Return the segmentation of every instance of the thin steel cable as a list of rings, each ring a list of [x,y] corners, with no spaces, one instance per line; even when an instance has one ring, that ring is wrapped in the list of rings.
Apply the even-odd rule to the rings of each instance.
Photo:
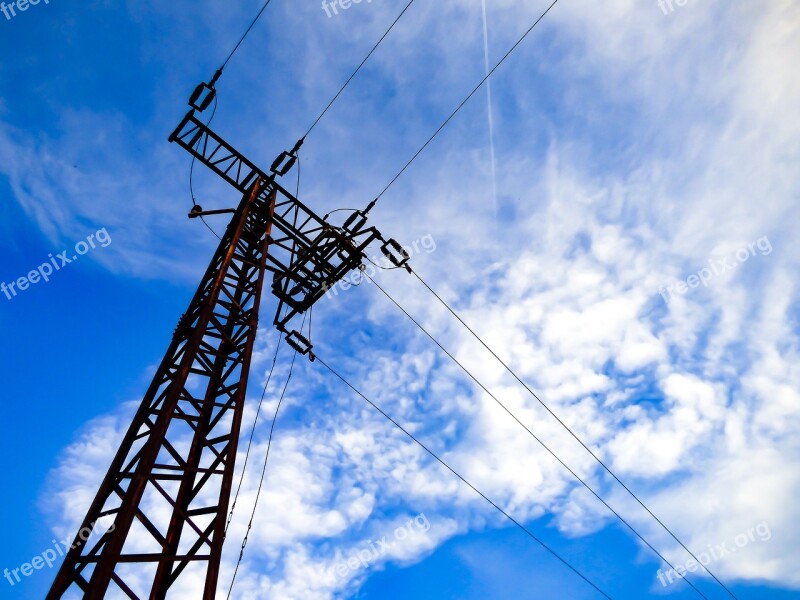
[[[278,415],[284,399],[289,383],[291,379],[296,358],[298,353],[295,350],[290,366],[289,373],[280,396],[278,404],[275,411],[272,423],[265,457],[262,470],[261,477],[256,497],[251,515],[243,541],[240,552],[230,585],[227,598],[230,599],[237,575],[243,559],[245,549],[249,540],[249,536],[254,520],[261,493],[263,488],[270,451]]]
[[[239,48],[247,36],[258,21],[272,0],[267,0],[259,11],[229,54],[219,69],[215,79],[219,78],[227,65]],[[193,173],[195,162],[195,157],[193,154],[190,169],[189,182],[193,206],[197,205],[193,189]],[[222,238],[216,232],[207,222],[202,215],[200,219],[208,230],[222,242]],[[214,98],[214,107],[211,115],[209,119],[206,123],[206,127],[209,126],[215,115],[217,108],[217,96],[215,93]]]
[[[267,0],[252,21],[222,65],[219,70],[222,72],[237,51],[247,36],[258,21],[272,0]]]
[[[491,398],[513,418],[535,440],[552,456],[584,487],[598,500],[624,525],[657,556],[674,570],[677,570],[662,554],[619,513],[604,499],[579,475],[570,467],[541,439],[526,425],[482,383],[422,325],[412,316],[379,284],[365,273],[366,277],[370,279],[383,294],[421,330],[428,337]],[[706,596],[689,580],[685,578],[683,580],[701,597],[708,600]]]
[[[323,365],[336,377],[377,411],[454,475],[479,495],[495,509],[540,545],[547,551],[604,597],[611,600],[611,597],[585,575],[556,552],[532,532],[493,501],[430,449],[371,400],[356,388],[346,379],[316,354],[316,361]]]
[[[225,528],[225,533],[227,534],[228,529],[233,518],[235,509],[242,486],[256,429],[259,419],[264,399],[275,368],[280,347],[283,337],[279,334],[270,370],[261,395],[249,438],[243,466],[242,470],[229,515]]]
[[[230,596],[232,592],[239,569],[241,565],[252,527],[266,476],[266,471],[277,419],[290,381],[292,377],[294,367],[298,352],[296,350],[293,354],[287,378],[277,404],[273,418],[270,431],[267,448],[264,460],[257,493],[245,535],[243,539],[240,552],[234,572],[231,581],[227,597],[230,600]],[[304,316],[300,327],[301,332],[305,324],[306,317]]]
[[[197,205],[196,199],[193,188],[193,173],[196,159],[194,153],[191,160],[189,176],[189,182],[190,194],[193,207]],[[217,110],[218,104],[217,96],[215,94],[214,99],[214,106],[211,114],[206,124],[207,128],[213,120]],[[206,221],[204,217],[200,215],[200,219],[208,230],[219,240],[222,241],[222,239],[210,225]]]
[[[333,214],[344,211],[356,212],[360,209],[350,208],[337,208],[327,213],[323,218],[323,220],[326,220]]]
[[[376,201],[382,197],[411,165],[428,146],[449,123],[492,75],[506,60],[527,37],[558,2],[560,0],[554,0],[550,5],[514,45],[488,73],[480,82],[447,118],[437,130],[430,137],[376,197]]]
[[[379,269],[389,271],[404,268],[403,266],[398,266],[386,267],[379,265],[367,256],[365,255],[366,260]]]
[[[510,367],[506,362],[502,360],[494,350],[486,344],[483,340],[461,317],[415,270],[411,272],[430,292],[470,333],[528,392],[591,456],[672,538],[699,564],[701,564],[706,571],[731,597],[736,598],[732,591],[705,565],[693,553],[644,503],[611,469],[605,462],[580,439],[573,431]]]
[[[402,11],[385,32],[363,60],[328,104],[309,128],[303,137],[303,139],[309,135],[354,78],[385,39],[415,1],[416,0],[410,0]]]
[[[220,237],[213,228],[206,222],[205,218],[201,216],[200,218],[203,223],[210,232],[221,242],[222,240],[221,235]]]

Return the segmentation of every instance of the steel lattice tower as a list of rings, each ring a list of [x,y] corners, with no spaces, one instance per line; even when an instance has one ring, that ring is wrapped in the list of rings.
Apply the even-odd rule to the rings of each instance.
[[[48,595],[47,599],[81,596],[94,599],[107,596],[160,599],[177,590],[184,591],[202,582],[204,600],[215,598],[239,435],[265,274],[272,273],[271,290],[279,301],[274,324],[294,349],[314,359],[311,343],[299,331],[286,329],[294,317],[305,312],[347,273],[362,266],[367,246],[377,240],[388,257],[398,265],[407,260],[394,240],[385,241],[376,229],[366,227],[368,211],[355,211],[341,227],[328,224],[275,181],[292,167],[302,140],[290,151],[279,156],[268,174],[254,165],[198,119],[196,114],[208,107],[215,93],[212,83],[199,85],[190,102],[192,108],[170,138],[242,193],[241,203],[233,212],[232,219],[185,314],[181,317],[165,356],[82,523],[82,531],[100,528],[103,533],[90,542],[77,535]],[[197,206],[190,216],[205,214]]]

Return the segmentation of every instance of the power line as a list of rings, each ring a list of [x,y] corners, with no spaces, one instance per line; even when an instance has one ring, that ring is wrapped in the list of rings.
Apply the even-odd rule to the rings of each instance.
[[[533,30],[544,18],[557,3],[560,0],[554,0],[550,5],[524,34],[478,84],[447,118],[437,130],[430,137],[402,168],[377,196],[375,201],[379,200],[402,175],[428,146],[457,114],[492,75],[505,61],[527,37]]]
[[[498,505],[455,470],[447,463],[360,391],[317,355],[315,360],[324,366],[336,377],[340,380],[355,393],[363,399],[401,431],[475,492],[510,521],[524,532],[563,564],[587,583],[605,598],[612,599],[609,595],[565,559],[552,549],[532,532]]]
[[[525,33],[522,37],[487,74],[484,78],[445,121],[406,164],[400,171],[376,198],[376,200],[382,197],[385,193],[399,178],[425,149],[456,115],[471,98],[499,67],[514,51],[554,6],[559,0],[555,0]],[[514,377],[518,379],[539,402],[563,425],[602,466],[644,507],[650,515],[654,517],[672,536],[685,549],[694,557],[694,555],[688,549],[648,508],[619,480],[591,450],[555,415],[532,391],[528,386],[524,384],[494,352],[472,331],[444,301],[437,295],[437,297],[470,331],[503,365]],[[303,137],[305,138],[316,126],[328,111],[376,50],[411,6],[415,0],[410,0],[402,11],[378,41],[336,94],[317,118]],[[262,474],[256,501],[246,535],[242,545],[242,549],[233,579],[235,580],[236,574],[240,565],[248,538],[257,506],[263,483],[273,434],[278,413],[291,377],[297,353],[295,351],[292,361],[289,373],[280,398],[273,421]],[[225,60],[219,70],[220,75],[258,21],[272,0],[267,0],[253,19],[243,34]],[[252,443],[252,435],[255,429],[257,423],[258,417],[267,387],[272,376],[272,369],[274,369],[278,351],[278,346],[276,346],[276,351],[271,370],[264,389],[259,407],[253,427],[250,440],[248,444],[247,455],[245,461],[245,468],[247,463],[247,456],[249,456],[250,446]],[[589,488],[608,508],[633,531],[652,549],[656,550],[648,543],[619,515],[595,493]],[[388,297],[427,334],[427,331],[418,323],[404,310],[394,300],[382,287],[372,280],[379,288]],[[190,171],[190,189],[192,196],[192,202],[196,206],[192,183],[192,178],[194,163],[194,157]],[[723,585],[708,569],[706,569],[718,583],[724,587],[728,593],[735,598],[728,588]],[[205,225],[215,236],[220,237],[208,224],[201,216],[201,219]],[[217,102],[215,96],[215,106],[207,125],[213,120],[217,107]],[[244,469],[242,474],[236,494],[237,499],[244,476]],[[588,488],[588,485],[584,482],[570,469],[562,462],[565,467]],[[420,280],[430,291],[436,295],[434,291],[415,273]],[[228,526],[233,515],[233,508],[235,508],[236,501],[235,498],[228,523]],[[299,189],[300,171],[298,166],[298,189],[297,194],[299,197]],[[485,387],[473,377],[473,378],[485,391],[491,395]],[[447,353],[447,352],[433,337],[428,334],[431,339],[435,342]],[[687,583],[702,595],[687,579]],[[231,581],[231,590],[232,590],[234,581]],[[472,376],[465,368],[465,372],[472,377]],[[562,461],[551,452],[560,462]],[[660,558],[669,564],[663,557]],[[535,435],[534,438],[541,442]],[[514,415],[508,411],[512,416],[516,419]],[[456,359],[448,353],[451,358]],[[528,430],[532,436],[533,433]],[[330,369],[327,364],[325,366]],[[231,592],[229,590],[229,598]],[[500,402],[495,398],[496,401]],[[545,446],[546,449],[550,450]]]
[[[375,279],[364,273],[389,300],[402,312],[428,337],[487,394],[517,422],[535,440],[552,456],[582,485],[596,498],[623,524],[640,540],[652,550],[657,556],[675,571],[675,567],[620,514],[604,499],[579,475],[570,467],[541,439],[526,425],[482,383],[423,326],[400,305]],[[706,596],[689,580],[684,577],[684,580],[698,595],[707,600]]]
[[[189,175],[189,186],[191,199],[193,207],[197,206],[196,199],[193,188],[193,174],[196,157],[193,154],[191,161]],[[214,97],[214,106],[211,114],[206,124],[208,127],[213,120],[218,107],[218,102],[216,94]],[[200,215],[201,220],[205,226],[220,242],[222,239],[210,225],[205,220],[204,216]]]
[[[216,83],[221,76],[225,68],[247,36],[258,21],[272,0],[267,0],[245,31],[214,76],[212,81]],[[197,204],[193,189],[193,175],[195,160],[195,156],[193,155],[190,167],[189,180],[190,192],[193,206],[196,208]],[[214,93],[214,106],[210,117],[206,123],[207,128],[213,120],[217,110],[218,104],[216,90]],[[222,240],[221,236],[208,224],[203,215],[199,215],[202,222],[205,226],[217,239]]]
[[[230,598],[239,568],[243,559],[245,549],[249,540],[249,535],[254,521],[257,508],[263,487],[272,441],[279,412],[281,407],[290,381],[291,381],[294,366],[298,352],[295,349],[290,366],[289,372],[278,402],[274,415],[270,431],[267,448],[263,465],[259,484],[253,508],[244,538],[242,544],[240,552],[228,592],[227,598]]]
[[[258,21],[272,0],[267,0],[247,28],[216,73],[213,80],[215,82],[220,78],[224,69],[235,54],[247,36]],[[193,174],[195,159],[193,154],[190,169],[189,180],[191,197],[193,206],[197,206],[193,188]],[[221,241],[223,240],[210,225],[206,221],[204,216],[200,215],[200,219],[210,232]],[[206,123],[208,127],[213,120],[218,107],[216,92],[214,95],[214,106],[210,117]]]
[[[221,235],[220,237],[213,228],[208,224],[203,216],[200,216],[201,220],[208,230],[221,242],[222,240]]]
[[[593,458],[616,482],[620,484],[623,488],[697,563],[702,565],[705,570],[731,597],[736,598],[732,591],[706,566],[694,554],[644,503],[611,469],[603,460],[598,457],[548,405],[513,371],[507,363],[501,359],[495,351],[487,345],[484,341],[441,296],[429,286],[415,270],[411,272],[430,292],[470,333],[528,392]]]
[[[272,0],[266,0],[266,1],[260,10],[251,22],[222,65],[219,70],[220,74],[222,72],[239,48],[247,36],[258,21]]]
[[[214,76],[213,81],[216,82],[221,76],[225,68],[247,36],[258,21],[272,0],[267,0],[245,31]],[[190,169],[189,178],[190,192],[193,206],[197,206],[193,188],[193,173],[195,161],[195,157],[193,154]],[[206,123],[207,128],[213,120],[217,110],[218,104],[216,91],[214,94],[214,106],[210,117]],[[200,215],[200,219],[208,230],[222,242],[221,236],[208,224],[203,215]]]
[[[244,462],[239,482],[233,499],[231,508],[225,529],[227,531],[233,518],[238,499],[243,483],[253,441],[255,432],[268,387],[274,372],[280,347],[282,340],[282,335],[279,333],[273,358],[269,373],[260,398],[247,446]]]
[[[416,0],[410,0],[405,7],[359,65],[332,99],[309,128],[302,139],[308,136],[332,106],[345,89],[362,68],[388,35],[414,2]]]

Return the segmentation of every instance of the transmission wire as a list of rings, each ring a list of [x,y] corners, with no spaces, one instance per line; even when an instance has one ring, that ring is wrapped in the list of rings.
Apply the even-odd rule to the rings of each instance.
[[[227,522],[225,528],[226,534],[232,520],[245,475],[255,431],[257,426],[263,403],[270,381],[273,375],[282,339],[282,335],[279,334],[272,362],[268,376],[263,389],[249,438],[243,466],[239,482],[235,493]]]
[[[412,316],[373,278],[365,273],[364,275],[371,280],[384,295],[399,309],[428,337],[488,395],[502,408],[522,427],[584,487],[596,498],[623,524],[640,540],[652,550],[657,556],[675,571],[675,567],[620,514],[604,499],[578,474],[570,467],[541,439],[527,426],[456,358],[423,326]],[[682,579],[701,597],[708,600],[706,596],[688,579]]]
[[[340,374],[316,354],[316,361],[326,367],[330,372],[383,416],[464,483],[479,495],[493,507],[540,545],[552,555],[604,597],[611,600],[611,597],[565,559],[557,553],[520,522],[514,518],[466,479],[441,458],[360,391],[351,384]]]
[[[456,115],[471,98],[499,67],[514,51],[555,5],[559,0],[555,0],[518,41],[488,73],[475,88],[405,165],[375,199],[380,199]],[[291,379],[297,351],[294,352],[288,376],[281,395],[273,420],[259,488],[251,517],[228,594],[229,598],[241,563],[252,525],[264,480],[271,443],[277,418],[288,384]],[[328,111],[414,2],[416,0],[410,0],[405,7],[332,99],[306,132],[305,137],[312,131]],[[606,594],[549,548],[537,538],[454,471],[398,424],[392,420],[392,422],[432,455],[513,522],[520,527],[567,566],[574,571],[603,595],[608,598]],[[516,375],[458,316],[415,272],[417,277],[462,323],[501,363],[514,377],[518,379],[539,402],[565,427],[566,426]],[[374,279],[370,278],[387,297],[393,302],[444,351],[479,385],[496,401],[505,408],[500,402],[451,355],[380,286]],[[595,459],[657,520],[684,549],[694,556],[675,536],[600,460],[568,427],[567,429]],[[264,12],[272,0],[267,0],[249,25],[220,68],[220,74],[238,50],[241,45]],[[246,466],[258,417],[265,394],[274,369],[279,347],[278,343],[270,373],[264,388],[248,446],[244,467]],[[628,523],[609,506],[579,477],[545,446],[565,467],[611,510],[624,523],[644,542],[655,551]],[[320,360],[328,369],[371,404],[385,416],[391,420],[388,416],[353,387],[329,366]],[[242,474],[228,521],[226,529],[230,523],[244,476],[243,468]],[[190,170],[190,189],[193,205],[196,205],[192,182],[193,170],[195,159],[193,155]],[[201,215],[201,219],[205,226],[221,241],[220,237],[209,225]],[[207,125],[213,120],[217,107],[217,101],[215,96],[215,105]],[[706,568],[707,572],[735,598],[731,592]],[[298,193],[299,197],[300,169],[298,164]],[[506,408],[507,412],[519,422],[523,427],[527,428]],[[543,443],[529,429],[528,431],[538,442]],[[686,580],[699,594],[705,598],[690,582]],[[659,554],[662,559],[672,567],[670,563]]]
[[[457,107],[403,167],[376,197],[375,201],[379,200],[402,175],[437,136],[458,113],[483,85],[527,37],[557,3],[560,0],[554,0],[550,5],[514,45],[486,75],[461,103]]]
[[[693,559],[703,566],[706,571],[731,597],[736,598],[732,591],[709,570],[694,554],[644,503],[587,445],[573,431],[509,366],[506,362],[502,360],[494,350],[487,345],[484,341],[456,312],[441,296],[429,286],[415,270],[411,272],[470,333],[527,391],[594,459],[616,482],[620,484],[623,488]]]
[[[218,80],[225,68],[247,36],[258,21],[272,0],[267,0],[259,11],[229,54],[215,75],[215,81]],[[193,173],[195,162],[195,156],[192,155],[189,178],[190,190],[193,206],[197,206],[193,188]],[[222,242],[222,238],[216,232],[207,222],[201,214],[200,219],[208,230]],[[206,124],[206,128],[212,122],[217,109],[217,96],[215,93],[214,98],[214,107],[211,115]]]
[[[193,206],[197,206],[196,199],[193,188],[193,174],[196,158],[194,154],[192,154],[189,176],[189,184],[191,199]],[[217,110],[218,104],[217,96],[215,94],[214,99],[214,106],[211,114],[206,124],[207,128],[213,120]],[[208,230],[221,241],[223,240],[210,225],[206,221],[205,219],[201,214],[200,219]]]
[[[229,600],[231,595],[239,568],[243,559],[245,549],[249,540],[249,535],[251,531],[264,482],[269,455],[278,415],[284,399],[292,375],[295,362],[298,353],[295,349],[292,359],[288,375],[279,399],[274,415],[270,431],[266,453],[262,469],[261,476],[257,493],[252,512],[242,544],[240,552],[230,585],[227,597]]]
[[[377,49],[414,2],[416,0],[410,0],[405,7],[373,47],[355,70],[309,128],[302,139],[308,136],[325,115],[335,102]]]
[[[246,532],[242,542],[241,549],[230,585],[227,597],[229,600],[242,561],[252,527],[264,482],[273,437],[279,412],[289,384],[298,352],[295,350],[292,359],[288,375],[274,413],[259,485],[253,508]],[[245,469],[257,422],[266,391],[274,370],[282,337],[279,333],[279,338],[269,375],[265,384],[261,399],[251,433],[245,460]],[[300,170],[300,158],[298,154],[298,169],[295,198],[299,196],[301,175]],[[243,469],[236,494],[238,498],[245,474],[244,467]],[[226,533],[231,521],[236,502],[235,498],[233,506],[225,529]],[[301,331],[306,320],[305,315],[301,325]],[[311,326],[309,320],[309,336]]]
[[[254,18],[222,65],[219,70],[221,73],[224,69],[237,51],[247,36],[258,21],[269,4],[270,4],[271,0],[266,0],[266,1],[260,10]]]

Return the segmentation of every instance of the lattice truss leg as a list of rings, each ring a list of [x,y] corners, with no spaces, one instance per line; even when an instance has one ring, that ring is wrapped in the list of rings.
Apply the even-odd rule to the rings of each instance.
[[[258,309],[266,268],[276,193],[271,182],[257,179],[241,202],[188,309],[180,321],[167,352],[83,522],[83,527],[102,530],[85,541],[78,534],[47,598],[75,597],[165,598],[169,590],[197,590],[196,597],[213,599],[216,587],[251,356],[258,322]]]

